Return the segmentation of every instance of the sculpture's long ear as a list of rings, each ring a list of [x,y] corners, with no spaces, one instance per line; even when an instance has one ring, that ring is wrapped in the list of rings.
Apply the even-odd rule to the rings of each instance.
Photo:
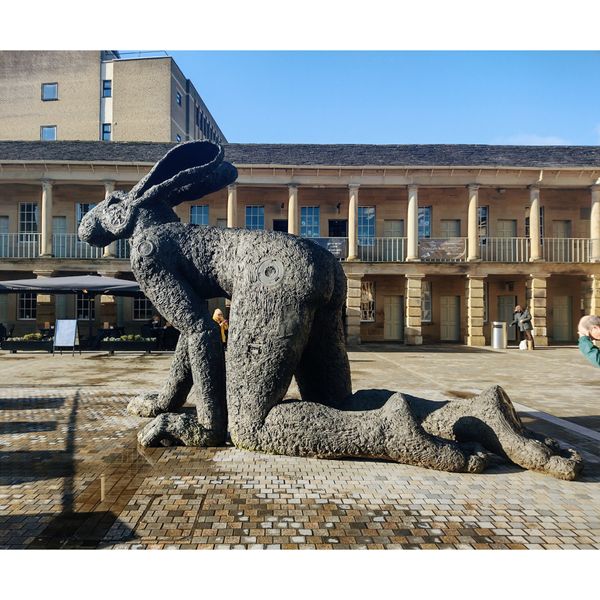
[[[224,151],[219,145],[205,141],[197,141],[181,144],[170,150],[130,192],[129,197],[134,204],[144,203],[159,199],[173,206],[185,201],[196,199],[216,191],[235,181],[237,177],[237,169],[229,163],[223,161]]]

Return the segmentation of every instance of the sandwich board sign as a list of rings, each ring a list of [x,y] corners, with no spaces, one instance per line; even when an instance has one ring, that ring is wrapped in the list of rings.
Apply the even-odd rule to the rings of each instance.
[[[68,348],[72,349],[74,355],[75,346],[79,346],[79,338],[77,324],[77,319],[57,319],[55,324],[54,341],[54,345],[53,343],[54,350],[61,349],[61,354],[63,348]]]

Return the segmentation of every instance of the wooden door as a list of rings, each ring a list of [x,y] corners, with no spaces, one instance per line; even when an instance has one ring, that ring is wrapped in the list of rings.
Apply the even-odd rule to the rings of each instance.
[[[460,296],[440,296],[440,337],[441,341],[459,341],[460,337]]]
[[[516,326],[509,326],[513,319],[514,309],[517,303],[517,297],[513,295],[502,295],[497,297],[498,306],[498,310],[497,312],[498,316],[497,320],[502,322],[502,321],[507,323],[507,341],[516,341],[517,337],[517,331]]]
[[[404,323],[403,314],[403,296],[384,296],[384,339],[392,341],[403,341],[403,336]]]
[[[560,341],[564,342],[573,340],[572,305],[572,298],[569,296],[554,296],[552,303],[552,314],[553,318],[552,337],[553,341]]]

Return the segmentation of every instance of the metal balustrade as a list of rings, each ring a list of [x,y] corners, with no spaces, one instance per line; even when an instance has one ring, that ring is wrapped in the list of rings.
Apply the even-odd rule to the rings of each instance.
[[[358,256],[361,261],[368,262],[401,262],[405,261],[406,255],[406,248],[407,238],[387,237],[381,238],[370,238],[359,240],[358,252]]]
[[[97,259],[102,258],[103,254],[103,249],[89,245],[89,244],[80,240],[77,234],[53,234],[52,252],[54,257],[58,258]]]
[[[465,262],[467,255],[467,238],[458,237],[460,238],[424,238],[419,240],[419,257],[422,262]]]
[[[116,258],[123,259],[130,259],[130,245],[129,240],[125,239],[121,239],[116,241]]]
[[[530,253],[530,242],[529,238],[504,237],[486,237],[480,239],[480,257],[482,261],[491,262],[525,262],[529,261]]]
[[[41,234],[35,233],[0,233],[0,258],[37,258],[40,254],[40,244]]]
[[[549,262],[566,263],[585,263],[590,262],[592,247],[592,240],[585,238],[544,238],[542,241],[542,255],[545,261]]]

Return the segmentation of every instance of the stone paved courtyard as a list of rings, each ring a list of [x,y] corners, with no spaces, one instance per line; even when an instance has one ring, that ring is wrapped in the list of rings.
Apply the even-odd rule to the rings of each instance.
[[[498,463],[482,475],[444,473],[381,461],[304,459],[251,453],[230,447],[203,449],[183,448],[141,449],[136,444],[136,432],[146,420],[126,414],[127,401],[139,391],[155,389],[166,375],[171,355],[50,355],[0,353],[0,548],[431,548],[600,548],[600,372],[584,361],[573,347],[543,349],[534,352],[475,350],[450,346],[414,348],[367,344],[350,354],[355,390],[367,387],[397,389],[436,400],[470,396],[496,382],[505,387],[528,426],[581,449],[587,465],[580,481],[566,482]]]

